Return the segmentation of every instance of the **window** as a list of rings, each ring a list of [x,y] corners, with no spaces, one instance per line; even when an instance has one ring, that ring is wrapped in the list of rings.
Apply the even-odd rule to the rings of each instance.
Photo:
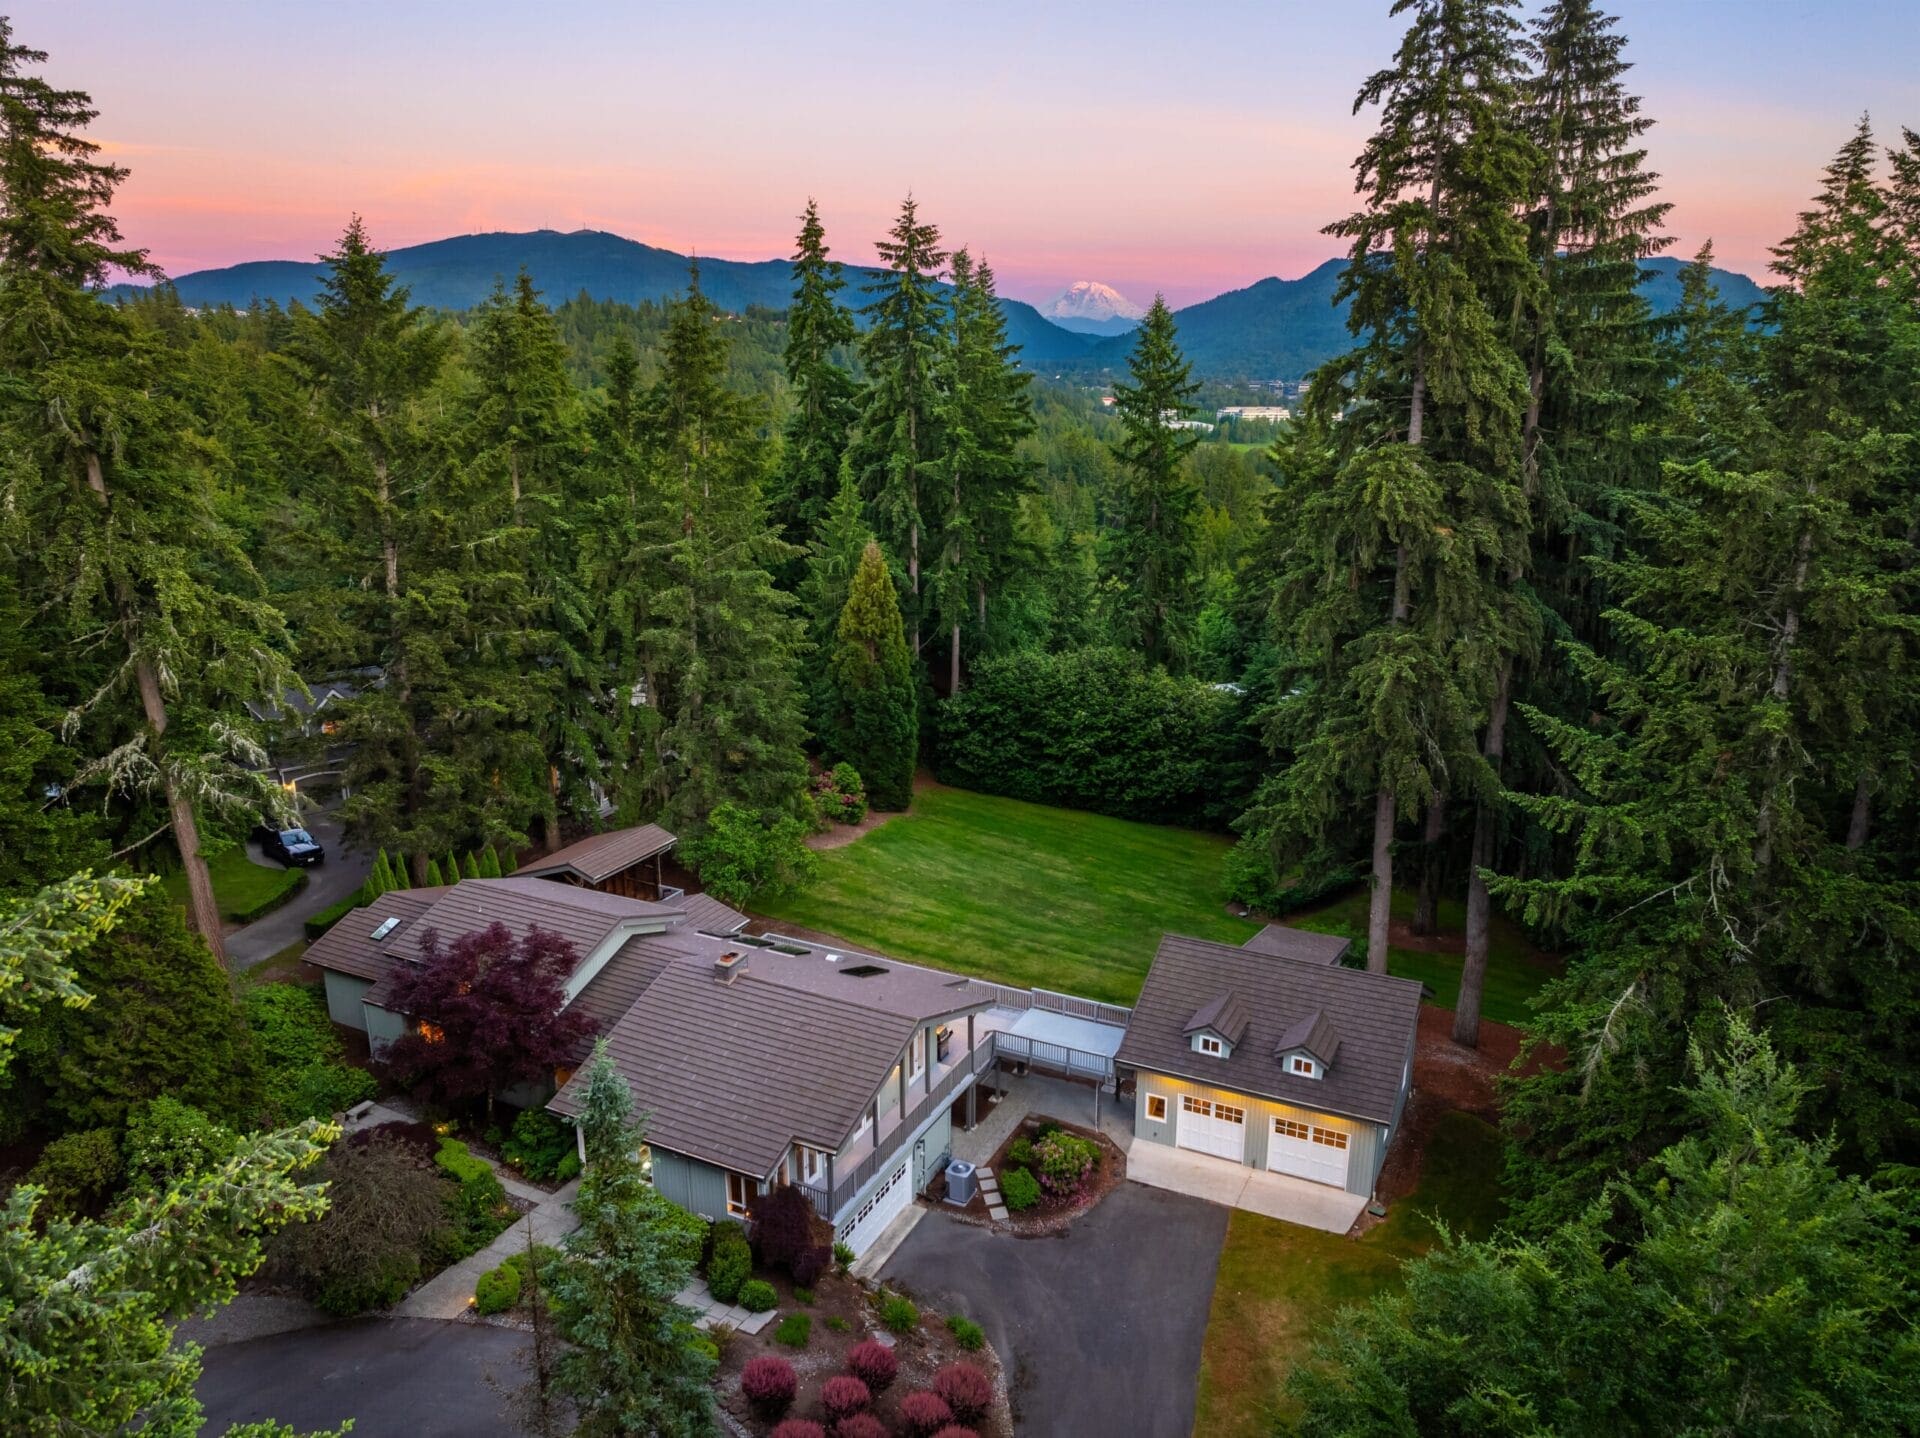
[[[1310,1058],[1294,1055],[1290,1061],[1290,1070],[1293,1074],[1310,1078],[1317,1077],[1317,1067],[1314,1061]]]
[[[726,1209],[728,1214],[734,1216],[745,1216],[748,1210],[749,1188],[749,1180],[746,1175],[729,1171],[726,1176]]]
[[[1312,1141],[1317,1144],[1340,1150],[1347,1150],[1350,1137],[1345,1132],[1315,1126],[1312,1133]]]
[[[383,919],[369,937],[376,942],[383,939],[395,929],[401,921],[398,916],[390,916]]]
[[[1147,1118],[1151,1121],[1164,1122],[1168,1116],[1167,1096],[1159,1094],[1148,1094],[1145,1101]]]
[[[418,1024],[418,1032],[422,1040],[429,1045],[439,1044],[444,1041],[444,1032],[438,1025],[423,1021]]]
[[[1274,1133],[1279,1136],[1300,1141],[1308,1141],[1310,1137],[1310,1130],[1307,1124],[1284,1118],[1275,1117],[1273,1121]]]
[[[926,1057],[926,1030],[922,1028],[916,1030],[909,1048],[908,1071],[909,1080],[917,1078],[924,1072]]]
[[[1244,1122],[1244,1110],[1238,1107],[1222,1103],[1215,1103],[1214,1108],[1214,1116],[1217,1120],[1234,1124],[1240,1124]]]
[[[825,1151],[802,1144],[795,1144],[795,1159],[800,1181],[805,1184],[813,1184],[823,1179],[828,1155]]]
[[[1212,1115],[1212,1105],[1210,1101],[1190,1095],[1182,1094],[1182,1107],[1184,1112],[1204,1117]]]
[[[642,1179],[650,1185],[653,1181],[653,1157],[650,1146],[643,1144],[638,1148],[636,1156]]]
[[[1209,1035],[1200,1035],[1196,1041],[1196,1047],[1201,1053],[1213,1056],[1221,1056],[1223,1052],[1223,1045],[1220,1039]]]

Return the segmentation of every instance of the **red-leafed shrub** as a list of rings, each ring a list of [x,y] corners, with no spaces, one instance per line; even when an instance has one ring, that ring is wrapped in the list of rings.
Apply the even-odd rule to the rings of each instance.
[[[890,1438],[889,1430],[883,1422],[869,1413],[858,1413],[841,1420],[835,1427],[834,1438]]]
[[[856,1345],[848,1351],[846,1358],[847,1371],[865,1383],[873,1395],[883,1392],[895,1381],[898,1370],[898,1360],[893,1350],[873,1340],[867,1340]]]
[[[790,1271],[794,1283],[801,1288],[815,1288],[833,1264],[833,1251],[830,1245],[817,1244],[805,1250],[794,1259]]]
[[[952,1423],[953,1415],[947,1403],[934,1392],[916,1391],[906,1395],[899,1404],[898,1415],[904,1438],[929,1438]]]
[[[789,1418],[778,1424],[771,1432],[768,1438],[827,1438],[826,1431],[822,1425],[812,1420],[796,1418]]]
[[[763,1266],[792,1272],[796,1262],[816,1246],[814,1231],[815,1215],[811,1201],[794,1185],[786,1184],[774,1189],[758,1202],[754,1212],[754,1239]]]
[[[974,1430],[960,1425],[954,1424],[939,1430],[932,1438],[978,1438]]]
[[[993,1393],[991,1381],[981,1369],[970,1363],[957,1361],[943,1366],[934,1375],[933,1389],[951,1408],[956,1418],[963,1422],[975,1422],[985,1414],[991,1404]]]
[[[742,1391],[758,1413],[769,1419],[780,1417],[792,1403],[797,1391],[797,1376],[791,1364],[779,1356],[762,1356],[751,1359],[742,1370]]]
[[[871,1393],[864,1381],[849,1375],[837,1375],[827,1380],[821,1388],[821,1402],[830,1420],[838,1421],[868,1408],[871,1402]]]

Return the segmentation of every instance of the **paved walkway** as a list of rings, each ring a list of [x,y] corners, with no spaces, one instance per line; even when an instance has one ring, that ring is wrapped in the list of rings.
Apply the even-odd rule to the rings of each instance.
[[[676,1297],[676,1302],[696,1312],[695,1327],[704,1330],[723,1325],[740,1332],[756,1335],[777,1317],[777,1309],[753,1312],[735,1305],[723,1304],[713,1296],[704,1280],[697,1275]]]
[[[1368,1199],[1324,1185],[1154,1143],[1138,1143],[1128,1154],[1128,1177],[1136,1182],[1331,1233],[1345,1234],[1358,1219]]]
[[[995,1075],[1006,1088],[1005,1095],[984,1114],[972,1130],[956,1129],[951,1137],[954,1157],[985,1166],[1011,1134],[1030,1116],[1045,1116],[1086,1128],[1096,1128],[1127,1152],[1133,1140],[1131,1111],[1116,1103],[1112,1093],[1096,1093],[1091,1085],[1032,1073],[1022,1076]]]

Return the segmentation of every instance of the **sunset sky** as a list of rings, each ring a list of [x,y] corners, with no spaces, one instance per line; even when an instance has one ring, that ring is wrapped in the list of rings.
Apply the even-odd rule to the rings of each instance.
[[[19,42],[53,52],[48,77],[91,91],[102,113],[94,134],[133,172],[116,205],[125,232],[173,274],[247,259],[311,257],[359,210],[387,248],[483,229],[598,228],[678,250],[750,260],[787,252],[801,203],[816,196],[838,257],[863,262],[907,189],[948,237],[990,255],[1006,292],[1041,302],[1082,277],[1182,305],[1272,274],[1297,276],[1335,251],[1318,229],[1350,207],[1350,161],[1373,122],[1350,107],[1364,75],[1388,62],[1401,30],[1385,0],[1287,0],[1226,4],[611,3],[390,0],[6,0]],[[1632,42],[1633,81],[1659,125],[1648,139],[1683,252],[1712,235],[1723,264],[1757,275],[1862,110],[1886,138],[1920,122],[1920,0],[1614,0]]]

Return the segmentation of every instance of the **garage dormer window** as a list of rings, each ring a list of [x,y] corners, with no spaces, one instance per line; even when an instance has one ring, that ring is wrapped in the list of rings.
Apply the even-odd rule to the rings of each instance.
[[[1295,1054],[1291,1059],[1289,1065],[1289,1072],[1294,1075],[1306,1078],[1316,1078],[1320,1075],[1318,1066],[1312,1058]]]
[[[1203,1034],[1197,1037],[1195,1045],[1197,1051],[1206,1055],[1218,1057],[1223,1056],[1225,1051],[1222,1041],[1216,1036]]]

